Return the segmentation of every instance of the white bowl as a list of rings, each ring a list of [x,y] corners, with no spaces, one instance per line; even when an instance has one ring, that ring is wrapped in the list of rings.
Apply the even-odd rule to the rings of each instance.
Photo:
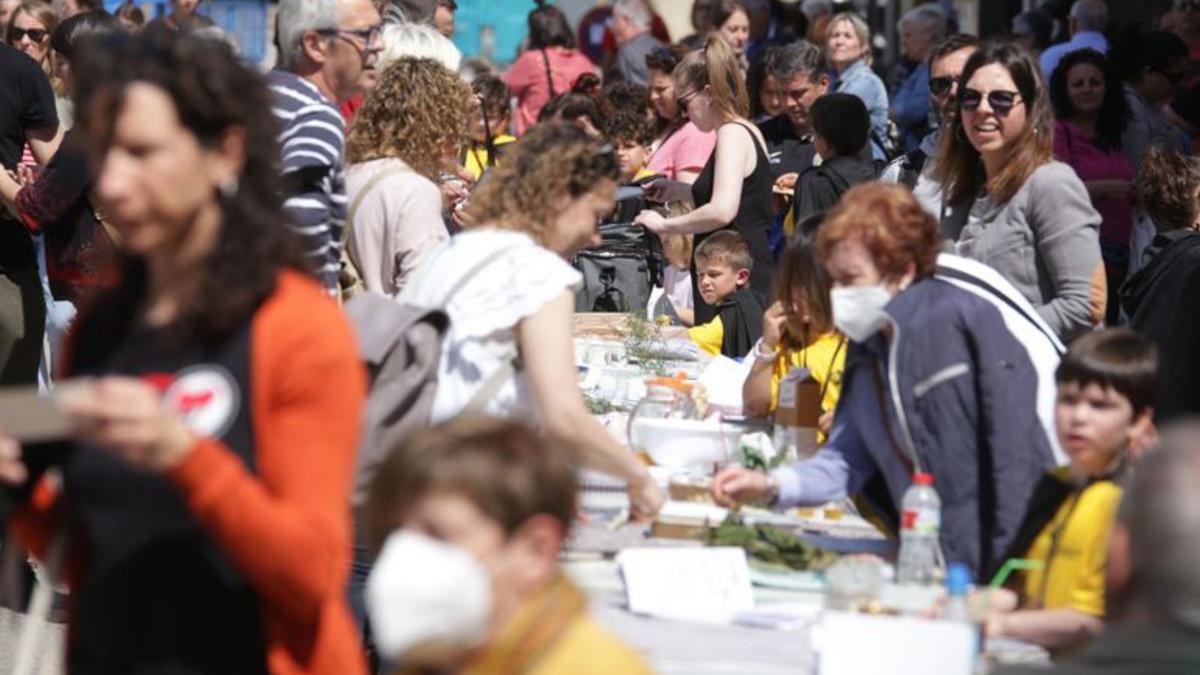
[[[681,469],[694,468],[710,468],[715,463],[724,464],[735,460],[744,428],[714,420],[689,420],[638,418],[633,423],[631,431],[633,447],[645,451],[658,466]]]

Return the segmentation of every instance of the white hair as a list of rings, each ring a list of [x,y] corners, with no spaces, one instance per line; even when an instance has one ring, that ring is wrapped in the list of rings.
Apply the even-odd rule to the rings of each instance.
[[[282,67],[289,68],[298,65],[304,57],[302,41],[306,31],[336,29],[338,25],[337,8],[337,0],[280,0],[277,16],[277,40],[280,51],[279,62]]]
[[[452,42],[432,27],[424,24],[388,24],[383,30],[382,37],[383,48],[379,55],[376,68],[381,72],[391,63],[400,58],[427,58],[435,60],[453,72],[457,72],[462,60],[462,54]]]
[[[1103,32],[1107,27],[1108,21],[1108,11],[1107,6],[1103,0],[1077,0],[1070,9],[1069,17],[1076,20],[1080,30],[1087,31]]]
[[[900,27],[910,23],[933,33],[935,43],[943,39],[947,33],[948,25],[948,18],[945,12],[939,5],[921,5],[905,13],[899,22]]]
[[[629,20],[631,23],[640,28],[649,28],[653,20],[653,13],[646,0],[617,0],[613,5],[612,11],[614,15],[619,14]]]

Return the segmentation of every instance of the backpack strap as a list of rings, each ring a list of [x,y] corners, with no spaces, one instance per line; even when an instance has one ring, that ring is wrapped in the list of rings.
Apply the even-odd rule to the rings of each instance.
[[[905,185],[911,190],[915,188],[921,174],[928,158],[925,152],[919,148],[911,151],[905,154],[900,164],[900,170],[898,178],[898,183]]]

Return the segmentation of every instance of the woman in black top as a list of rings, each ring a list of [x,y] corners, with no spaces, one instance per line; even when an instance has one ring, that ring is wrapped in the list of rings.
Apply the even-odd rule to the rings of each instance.
[[[689,53],[674,71],[678,104],[701,131],[717,130],[717,147],[690,190],[696,209],[684,215],[668,218],[652,211],[645,211],[634,221],[659,234],[694,234],[697,248],[708,234],[721,229],[734,229],[749,243],[754,263],[749,286],[766,301],[770,290],[771,266],[768,232],[772,217],[772,177],[764,142],[758,129],[748,121],[749,103],[744,80],[737,58],[727,44],[716,36],[710,36],[704,49]],[[715,308],[705,303],[694,289],[697,324],[709,321],[715,316]],[[693,287],[699,289],[692,263]]]

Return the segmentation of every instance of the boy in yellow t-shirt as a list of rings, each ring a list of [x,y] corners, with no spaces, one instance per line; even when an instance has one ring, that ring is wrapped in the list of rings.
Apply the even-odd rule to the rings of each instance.
[[[460,163],[478,181],[484,171],[497,162],[504,146],[515,141],[515,137],[508,134],[511,118],[509,104],[511,97],[509,89],[499,77],[485,73],[477,76],[471,84],[475,97],[470,126],[470,138],[460,154]]]
[[[1070,459],[1070,464],[1047,475],[1037,488],[1013,549],[1017,556],[1041,562],[1043,567],[1024,574],[1018,596],[993,596],[993,611],[986,624],[988,635],[1001,635],[1033,642],[1051,649],[1067,649],[1098,633],[1103,626],[1108,538],[1121,497],[1120,477],[1153,435],[1152,406],[1157,386],[1157,357],[1153,345],[1125,328],[1089,333],[1074,342],[1055,373],[1058,386],[1055,419],[1060,442]]]
[[[761,337],[763,306],[762,300],[748,285],[753,261],[749,245],[738,233],[731,230],[722,230],[707,236],[694,252],[698,288],[703,301],[717,308],[717,316],[708,323],[689,329],[689,337],[703,351],[714,356],[720,354],[735,359],[743,358]]]

